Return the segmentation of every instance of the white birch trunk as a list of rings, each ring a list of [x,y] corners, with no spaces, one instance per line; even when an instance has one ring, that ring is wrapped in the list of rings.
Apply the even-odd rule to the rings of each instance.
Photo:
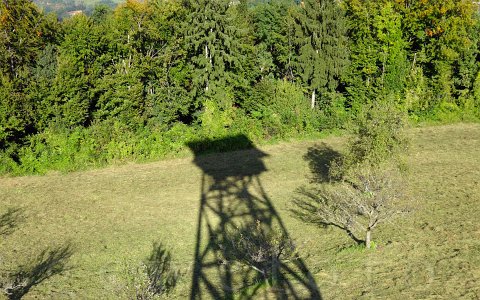
[[[205,47],[205,56],[208,61],[209,58],[209,53],[208,44],[206,44]],[[208,80],[207,78],[205,89],[205,90],[207,93],[209,89]],[[211,62],[211,59],[210,60]]]
[[[314,109],[315,108],[316,100],[316,93],[315,88],[312,93],[311,100],[311,109]]]

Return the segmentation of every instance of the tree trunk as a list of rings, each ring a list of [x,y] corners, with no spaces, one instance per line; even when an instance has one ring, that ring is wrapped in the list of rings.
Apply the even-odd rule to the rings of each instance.
[[[366,248],[369,249],[371,248],[371,230],[369,227],[367,230],[365,244]]]
[[[316,92],[317,91],[313,90],[311,98],[311,109],[314,109],[315,107],[316,96]]]
[[[208,44],[205,44],[205,56],[208,61],[209,58],[210,53],[209,55],[209,53]],[[209,88],[208,79],[207,79],[205,87],[205,92],[208,92]],[[210,65],[211,63],[211,57],[210,59]]]

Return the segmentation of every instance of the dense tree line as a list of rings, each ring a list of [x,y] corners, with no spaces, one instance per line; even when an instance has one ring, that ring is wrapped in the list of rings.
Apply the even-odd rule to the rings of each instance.
[[[105,5],[97,6],[90,16],[82,14],[60,21],[55,15],[42,13],[30,0],[0,0],[0,172],[27,173],[54,169],[67,170],[116,160],[157,158],[179,151],[186,141],[197,138],[212,139],[232,133],[246,133],[253,139],[293,136],[342,127],[368,106],[387,99],[415,119],[458,119],[479,117],[480,95],[478,8],[471,0],[302,0],[235,0],[129,0],[113,9]]]

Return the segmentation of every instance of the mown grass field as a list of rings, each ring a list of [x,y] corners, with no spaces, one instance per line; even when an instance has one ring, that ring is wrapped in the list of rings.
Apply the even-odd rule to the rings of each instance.
[[[415,210],[405,217],[378,228],[373,237],[378,246],[376,250],[366,251],[352,247],[353,243],[341,230],[325,229],[302,223],[290,211],[296,188],[308,182],[311,175],[308,163],[304,158],[309,148],[325,143],[334,149],[342,150],[345,138],[330,138],[322,140],[279,144],[258,149],[142,164],[133,164],[83,172],[14,178],[0,178],[0,272],[4,278],[22,266],[30,266],[51,257],[50,262],[37,269],[41,273],[23,298],[60,299],[116,299],[121,297],[125,274],[150,255],[154,241],[163,242],[171,251],[175,266],[184,274],[169,297],[182,299],[190,296],[200,207],[202,199],[238,203],[252,203],[241,209],[244,214],[236,214],[227,208],[205,220],[218,229],[218,219],[226,218],[228,222],[234,218],[254,221],[261,209],[266,202],[271,207],[261,218],[284,225],[284,229],[295,240],[304,263],[313,276],[323,299],[480,299],[480,124],[458,124],[411,129],[412,143],[408,160],[410,181],[408,192],[413,198]],[[204,236],[207,232],[202,228],[199,232]],[[209,242],[201,241],[201,248]]]

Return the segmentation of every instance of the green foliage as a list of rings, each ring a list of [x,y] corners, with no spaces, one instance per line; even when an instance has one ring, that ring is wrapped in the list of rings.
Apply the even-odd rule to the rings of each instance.
[[[3,149],[11,143],[17,142],[20,138],[24,137],[32,121],[33,111],[31,103],[27,99],[25,94],[15,88],[15,82],[9,79],[4,76],[0,75],[0,149]]]
[[[348,56],[347,22],[344,10],[338,5],[337,1],[330,0],[326,1],[310,0],[305,0],[302,4],[294,13],[295,24],[294,29],[295,34],[294,41],[296,52],[294,59],[295,72],[299,79],[312,95],[312,109],[315,105],[316,92],[320,92],[322,108],[331,103],[330,102],[331,95],[337,91],[349,63]]]
[[[408,211],[399,205],[399,201],[403,196],[405,185],[401,180],[401,173],[406,170],[402,159],[408,148],[408,140],[404,132],[408,115],[396,106],[396,98],[391,97],[381,98],[361,110],[356,117],[354,133],[349,140],[346,153],[340,157],[330,149],[319,149],[309,152],[305,157],[311,160],[310,165],[315,174],[311,185],[301,187],[298,191],[298,196],[294,201],[296,208],[292,210],[297,216],[304,221],[326,227],[333,226],[345,231],[356,243],[364,243],[367,248],[372,248],[371,237],[373,229],[378,225]]]
[[[473,88],[473,99],[471,103],[472,105],[472,109],[477,111],[477,115],[480,111],[480,71],[476,76]]]
[[[194,97],[199,100],[204,97],[222,101],[224,95],[232,92],[236,87],[241,86],[244,79],[239,74],[243,68],[244,51],[243,31],[235,26],[233,9],[228,0],[211,0],[193,1],[187,0],[185,4],[187,10],[182,30],[185,35],[185,47],[187,51],[193,73],[192,90]],[[201,102],[196,105],[201,106]]]
[[[293,23],[291,11],[295,9],[293,1],[284,0],[278,1],[264,2],[257,5],[252,9],[252,15],[254,30],[254,34],[257,53],[257,65],[259,73],[261,77],[291,78],[292,70],[292,56],[294,51],[293,46]]]
[[[251,102],[247,102],[246,107],[251,113],[253,117],[261,121],[267,136],[277,136],[284,137],[293,136],[299,133],[313,131],[319,129],[321,125],[318,112],[310,110],[308,101],[304,96],[300,86],[290,82],[282,80],[264,79],[256,86]]]
[[[350,140],[346,154],[332,165],[331,174],[334,178],[347,178],[358,173],[358,170],[364,169],[380,169],[393,167],[401,170],[404,168],[403,159],[408,147],[409,141],[405,134],[405,130],[407,125],[407,119],[405,114],[395,106],[394,99],[388,98],[380,99],[375,103],[367,107],[357,116],[355,125],[354,134]]]
[[[478,65],[479,17],[470,1],[346,0],[267,1],[189,0],[129,0],[113,9],[107,5],[98,6],[89,13],[76,15],[59,22],[54,15],[46,15],[29,0],[4,0],[0,5],[0,144],[1,173],[44,173],[51,169],[65,171],[127,160],[146,160],[175,155],[194,137],[214,140],[234,134],[245,134],[255,141],[308,135],[324,130],[346,128],[349,120],[370,118],[367,107],[376,107],[388,97],[392,107],[409,113],[410,119],[419,122],[477,121],[480,117],[479,69]],[[362,153],[375,151],[363,144]]]
[[[458,1],[449,0],[440,2],[428,0],[429,1],[414,1],[409,5],[398,5],[404,17],[404,31],[411,42],[411,55],[417,56],[416,63],[422,67],[424,74],[430,78],[429,88],[434,96],[431,100],[430,107],[439,107],[444,102],[454,102],[461,96],[470,92],[478,68],[476,60],[478,53],[478,29],[478,15],[476,6],[473,2],[464,0]]]
[[[350,71],[351,75],[347,79],[348,84],[347,88],[351,104],[355,110],[359,109],[362,105],[374,101],[377,97],[392,94],[402,97],[408,72],[407,50],[408,44],[402,28],[402,15],[394,9],[394,1],[365,1],[352,0],[346,1],[347,13],[351,23],[349,35],[352,42],[351,47],[351,62]]]
[[[35,64],[39,53],[45,44],[56,38],[57,22],[50,17],[42,15],[32,2],[26,0],[16,1],[8,0],[0,2],[0,149],[4,149],[8,146],[21,142],[26,136],[34,131],[34,125],[33,121],[36,117],[35,106],[29,94],[28,88],[32,81],[32,68]]]
[[[407,146],[406,139],[404,132],[406,124],[405,116],[392,105],[393,103],[385,103],[381,102],[375,104],[364,113],[357,117],[358,127],[356,130],[357,137],[351,145],[351,149],[354,154],[356,162],[365,161],[372,165],[397,157],[405,151]]]
[[[45,18],[31,1],[27,0],[5,0],[0,3],[0,69],[4,75],[10,78],[18,78],[22,72],[26,72],[25,68],[34,64],[37,55],[37,51],[43,46],[46,41],[53,37],[55,29],[55,23],[49,18]]]
[[[226,134],[227,128],[232,124],[233,120],[234,108],[226,103],[227,105],[225,107],[221,107],[217,102],[211,99],[206,99],[203,104],[204,110],[200,117],[202,128],[206,131],[207,135],[212,136],[216,136]]]
[[[417,115],[423,113],[430,108],[431,103],[433,100],[433,94],[429,86],[428,78],[424,74],[422,67],[414,66],[411,71],[407,79],[405,92],[405,96],[403,105],[406,110],[413,114]]]

